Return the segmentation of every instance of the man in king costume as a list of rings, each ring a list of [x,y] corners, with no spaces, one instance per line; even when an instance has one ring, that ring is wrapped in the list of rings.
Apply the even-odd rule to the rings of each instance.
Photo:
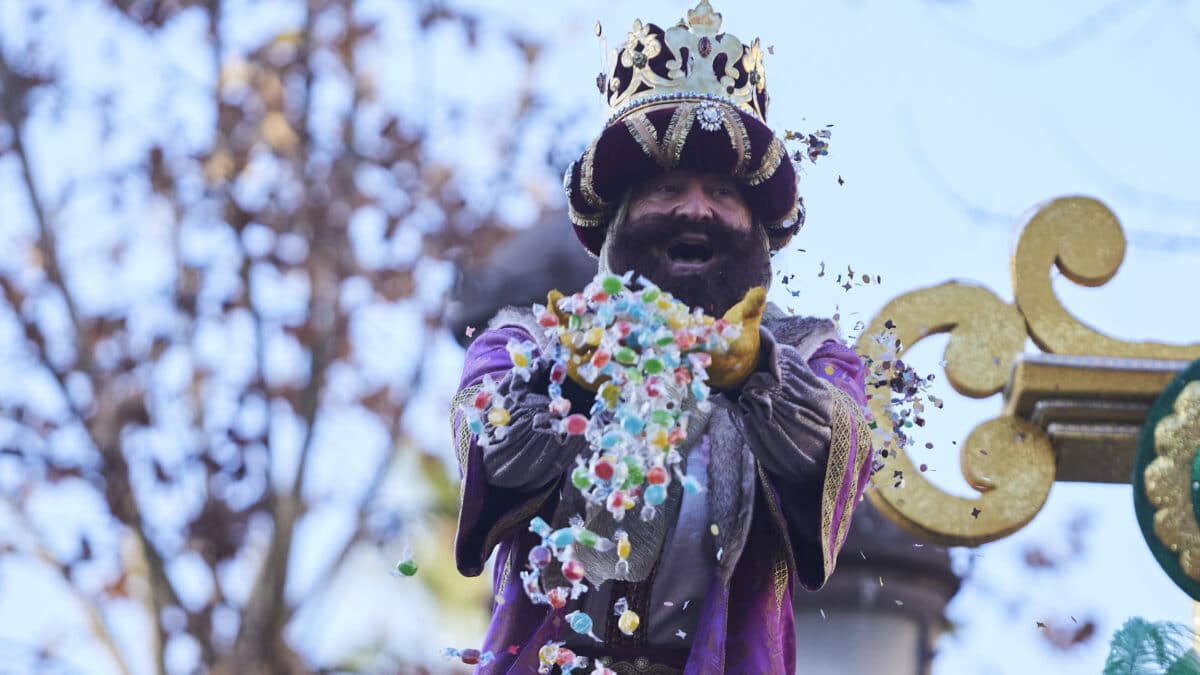
[[[604,272],[641,274],[691,307],[742,324],[742,333],[708,370],[712,407],[692,410],[687,438],[679,445],[685,473],[703,488],[687,492],[674,480],[656,518],[629,517],[618,525],[603,507],[587,504],[568,478],[577,456],[594,453],[584,437],[561,434],[547,409],[552,343],[529,309],[504,309],[469,347],[452,420],[462,475],[462,500],[456,545],[457,566],[465,576],[479,575],[494,550],[495,609],[483,648],[495,654],[482,673],[533,673],[539,669],[539,648],[556,641],[618,673],[795,673],[796,657],[792,597],[795,584],[815,591],[829,578],[871,470],[871,435],[864,420],[864,366],[827,319],[788,315],[764,299],[771,277],[771,257],[799,230],[804,216],[794,168],[781,140],[766,126],[767,92],[760,42],[746,45],[720,29],[721,20],[705,0],[669,29],[637,21],[600,83],[614,112],[601,134],[567,171],[564,182],[575,233]],[[576,513],[601,537],[625,528],[633,545],[627,567],[614,565],[617,553],[584,548],[577,555],[586,570],[587,592],[558,609],[532,603],[524,594],[520,575],[540,538],[527,527],[535,515],[559,529]],[[508,397],[511,419],[505,439],[480,447],[458,407],[477,393],[488,375]],[[514,338],[538,345],[528,381],[515,375],[506,345]],[[566,379],[562,388],[574,411],[590,410],[594,394],[582,380]],[[631,635],[619,629],[613,606],[621,598],[642,619]],[[597,640],[572,631],[564,617],[575,610],[589,614]]]

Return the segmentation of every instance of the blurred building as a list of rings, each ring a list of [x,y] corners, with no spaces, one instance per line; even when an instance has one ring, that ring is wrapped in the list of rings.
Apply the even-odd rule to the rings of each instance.
[[[795,601],[798,670],[806,675],[929,675],[936,639],[947,626],[943,611],[960,586],[960,579],[952,573],[947,550],[923,542],[898,529],[865,500],[858,508],[835,574],[823,589],[814,593],[798,591]],[[555,287],[566,292],[582,288],[596,273],[596,263],[577,242],[564,212],[516,234],[496,249],[485,263],[459,273],[450,326],[460,341],[467,344],[466,327],[482,330],[497,310],[506,305],[523,306],[545,301],[547,291]]]

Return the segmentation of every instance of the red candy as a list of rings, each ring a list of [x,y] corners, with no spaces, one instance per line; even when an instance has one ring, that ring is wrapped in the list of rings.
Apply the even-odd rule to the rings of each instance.
[[[556,587],[549,590],[546,594],[547,599],[552,608],[557,609],[561,609],[566,605],[568,598],[568,589],[564,587]]]
[[[575,293],[571,299],[573,304],[572,309],[572,313],[579,315],[583,315],[587,310],[587,305],[586,300],[582,294],[583,293]]]
[[[651,484],[663,484],[666,482],[668,475],[666,469],[661,466],[655,466],[648,471],[646,475],[647,482]]]
[[[568,581],[576,582],[584,578],[585,570],[583,564],[576,560],[571,559],[562,564],[562,574]]]
[[[572,414],[564,420],[564,428],[567,434],[572,435],[581,435],[586,431],[588,424],[587,418],[580,414]]]
[[[576,655],[572,650],[565,648],[560,648],[555,663],[560,666],[564,666],[575,661]]]
[[[479,649],[465,649],[460,652],[460,658],[463,664],[474,665],[479,663],[481,659],[481,655]]]
[[[681,427],[675,427],[668,435],[668,441],[673,445],[679,444],[681,442],[686,438],[686,432]]]
[[[623,339],[629,335],[632,331],[632,326],[626,321],[617,321],[614,325],[614,327],[617,332],[619,338]]]
[[[566,415],[570,411],[571,403],[569,399],[559,397],[550,402],[549,407],[550,412],[555,415],[560,416]]]
[[[607,509],[614,510],[624,507],[626,498],[624,494],[618,490],[610,493],[607,502]]]
[[[559,323],[558,317],[551,311],[547,311],[538,316],[538,322],[540,326],[548,328],[557,326]]]
[[[684,367],[681,366],[675,369],[674,374],[676,383],[685,385],[690,383],[692,378],[690,372]]]
[[[690,349],[695,344],[696,340],[695,336],[689,332],[684,330],[675,331],[674,337],[676,345],[682,350]]]
[[[561,362],[557,362],[551,369],[550,376],[551,381],[557,384],[562,384],[565,379],[567,372],[567,368],[565,364]]]
[[[646,381],[645,386],[646,395],[652,398],[657,397],[661,394],[661,389],[660,387],[661,383],[659,379],[654,376]]]
[[[606,481],[611,480],[615,472],[615,468],[612,463],[607,460],[598,460],[593,468],[593,473],[601,480]]]
[[[599,369],[608,364],[611,358],[611,354],[607,350],[597,349],[593,356],[591,363],[595,368]]]
[[[476,409],[482,410],[487,407],[491,399],[491,395],[487,390],[482,390],[477,392],[474,398],[473,404]]]

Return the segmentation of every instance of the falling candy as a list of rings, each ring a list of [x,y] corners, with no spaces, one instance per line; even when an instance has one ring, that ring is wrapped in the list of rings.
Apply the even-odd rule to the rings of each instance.
[[[617,574],[623,576],[628,573],[629,567],[627,559],[630,553],[632,547],[630,543],[628,534],[623,530],[618,530],[613,534],[616,541],[616,551],[618,558],[615,568]]]
[[[623,597],[615,602],[613,612],[618,618],[618,627],[624,635],[631,636],[636,631],[640,623],[640,619],[638,615],[628,607],[628,603],[627,598]]]
[[[511,339],[506,347],[512,365],[510,377],[531,381],[534,368],[548,367],[546,391],[553,428],[565,437],[579,437],[594,451],[577,457],[568,482],[583,495],[590,511],[603,507],[619,522],[629,510],[641,505],[641,518],[651,520],[659,513],[673,478],[680,481],[684,492],[694,494],[703,488],[697,481],[680,473],[681,449],[687,439],[691,410],[708,410],[710,393],[706,381],[713,354],[724,354],[742,328],[691,309],[642,277],[633,289],[632,274],[598,276],[580,292],[557,300],[554,307],[534,306],[534,316],[546,347],[541,350],[530,340]],[[542,539],[529,553],[527,569],[520,573],[526,595],[535,603],[559,609],[586,590],[583,565],[573,557],[577,545],[605,551],[617,548],[617,574],[627,574],[632,543],[623,531],[611,541],[583,527],[583,519],[575,516],[568,528],[554,529],[541,518],[531,520],[529,530]],[[481,448],[505,440],[514,422],[516,400],[502,395],[496,382],[486,376],[478,393],[459,409]],[[591,404],[573,403],[563,395],[567,376],[596,392]],[[562,574],[572,587],[543,588],[543,573],[555,559],[561,563]],[[627,608],[618,615],[618,625],[626,634],[636,631],[640,618]],[[563,672],[576,662],[572,656]]]
[[[448,659],[459,659],[463,664],[470,665],[488,665],[494,658],[492,651],[487,651],[481,652],[480,650],[471,648],[467,649],[459,650],[452,648],[446,648],[443,652],[443,656]]]
[[[406,549],[400,560],[395,566],[392,572],[392,576],[400,576],[411,577],[415,575],[418,570],[418,566],[414,560],[411,551]]]
[[[591,617],[580,611],[575,611],[566,615],[565,619],[570,627],[577,633],[587,636],[598,642],[603,641],[593,633],[593,623]]]
[[[555,587],[546,592],[546,597],[550,606],[554,609],[559,609],[564,608],[570,595],[570,590],[565,587]]]

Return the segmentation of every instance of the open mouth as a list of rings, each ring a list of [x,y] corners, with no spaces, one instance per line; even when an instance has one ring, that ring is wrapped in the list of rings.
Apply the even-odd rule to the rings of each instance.
[[[675,239],[666,249],[667,258],[677,267],[704,267],[713,257],[714,251],[706,236],[695,234],[686,234]]]

